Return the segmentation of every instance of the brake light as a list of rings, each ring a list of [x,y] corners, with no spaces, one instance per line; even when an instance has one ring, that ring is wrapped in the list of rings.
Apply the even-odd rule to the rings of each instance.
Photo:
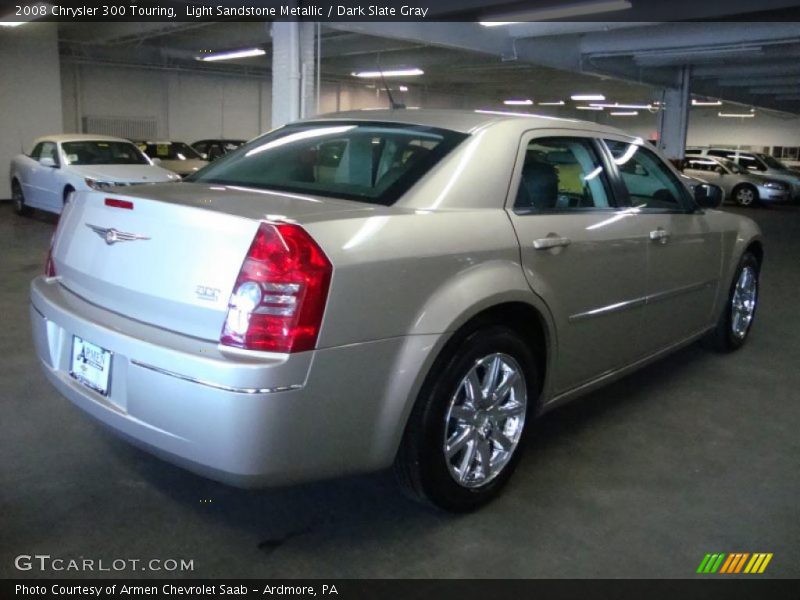
[[[53,247],[60,222],[60,214],[57,219],[55,229],[51,238],[46,259],[44,273],[46,277],[54,277],[57,275],[52,255],[53,251]]]
[[[52,257],[52,244],[48,251],[45,267],[45,276],[50,277],[56,277],[56,272],[54,264]]]
[[[220,339],[222,345],[261,351],[288,353],[311,350],[315,347],[321,324],[332,272],[332,265],[324,253],[306,231],[298,225],[261,223],[242,265],[230,298],[227,315]]]

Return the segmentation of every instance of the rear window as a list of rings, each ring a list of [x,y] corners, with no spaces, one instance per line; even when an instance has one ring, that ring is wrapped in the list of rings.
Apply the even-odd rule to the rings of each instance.
[[[467,136],[453,131],[420,126],[386,123],[327,121],[286,126],[254,140],[191,176],[191,181],[322,195],[385,205],[390,205]]]

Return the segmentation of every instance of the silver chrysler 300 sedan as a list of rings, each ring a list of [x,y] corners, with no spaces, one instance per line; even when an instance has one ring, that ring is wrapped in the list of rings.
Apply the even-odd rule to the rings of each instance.
[[[291,124],[257,138],[180,183],[76,194],[65,210],[55,234],[45,274],[31,282],[31,313],[36,350],[48,378],[63,395],[128,440],[192,471],[240,486],[287,484],[395,466],[400,483],[413,495],[449,510],[470,510],[497,494],[519,460],[524,434],[535,416],[701,337],[720,350],[735,350],[745,342],[754,316],[763,251],[758,227],[749,219],[717,211],[720,188],[699,184],[693,197],[670,165],[640,139],[592,123],[507,113],[398,110],[344,113]]]

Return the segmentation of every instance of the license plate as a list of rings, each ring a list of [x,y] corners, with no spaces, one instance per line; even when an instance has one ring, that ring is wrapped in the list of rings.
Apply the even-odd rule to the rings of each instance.
[[[71,364],[70,375],[82,384],[104,396],[108,395],[109,390],[112,353],[77,336],[73,336]]]

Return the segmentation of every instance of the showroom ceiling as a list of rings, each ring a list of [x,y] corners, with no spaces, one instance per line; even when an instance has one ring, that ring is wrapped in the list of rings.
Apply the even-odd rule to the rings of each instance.
[[[425,71],[424,75],[409,80],[409,84],[452,93],[474,94],[475,90],[499,103],[508,98],[528,98],[538,101],[568,100],[570,95],[581,92],[602,94],[612,103],[650,103],[659,97],[657,89],[676,85],[683,67],[692,69],[692,92],[701,97],[719,98],[739,104],[800,113],[800,24],[793,22],[750,22],[658,23],[659,11],[652,6],[646,14],[638,0],[630,0],[630,9],[579,17],[628,20],[567,22],[557,20],[490,27],[468,22],[330,23],[322,25],[322,76],[327,80],[353,80],[351,73],[357,70],[413,66]],[[60,25],[61,51],[66,60],[89,63],[130,64],[172,69],[211,70],[223,73],[268,74],[270,66],[270,24],[259,22],[218,22],[210,23],[88,23]],[[671,12],[692,19],[780,19],[791,2],[763,0],[753,14],[753,3],[734,0],[697,2],[670,1]],[[522,4],[536,10],[557,5],[552,2],[490,2],[486,0],[440,1],[435,8],[442,16],[488,18],[518,10]],[[200,51],[233,49],[253,46],[264,48],[268,55],[222,63],[201,63],[194,59]],[[650,16],[648,21],[632,20]]]

